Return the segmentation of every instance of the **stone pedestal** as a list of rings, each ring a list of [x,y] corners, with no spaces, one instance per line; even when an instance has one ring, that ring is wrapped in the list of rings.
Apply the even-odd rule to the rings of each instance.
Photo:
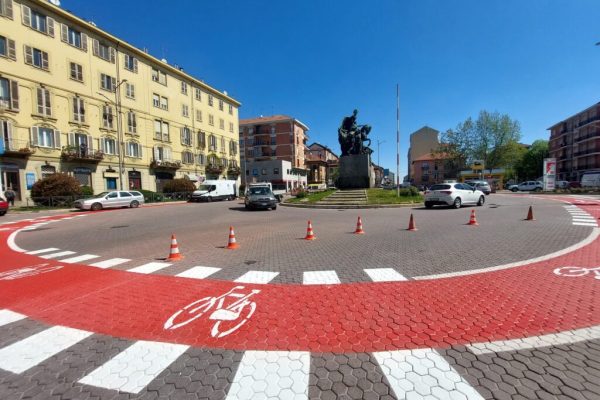
[[[336,183],[336,186],[341,189],[349,189],[370,188],[375,186],[375,176],[374,169],[371,165],[370,156],[369,154],[360,154],[358,155],[350,155],[340,157],[339,166],[339,177]]]

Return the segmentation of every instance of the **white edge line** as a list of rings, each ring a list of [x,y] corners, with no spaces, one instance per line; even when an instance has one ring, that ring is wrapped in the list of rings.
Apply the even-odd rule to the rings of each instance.
[[[7,239],[7,243],[10,249],[16,252],[23,253],[25,253],[27,250],[21,248],[16,244],[15,239],[18,233],[19,233],[24,229],[18,229],[11,233]]]

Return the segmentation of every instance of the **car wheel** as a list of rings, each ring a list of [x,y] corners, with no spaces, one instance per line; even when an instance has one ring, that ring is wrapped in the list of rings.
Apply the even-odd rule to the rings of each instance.
[[[0,212],[0,216],[3,216],[8,212],[5,210],[1,211]]]
[[[459,209],[460,208],[462,203],[460,197],[458,197],[454,200],[453,205],[453,207],[457,209]]]
[[[208,202],[212,202],[212,197],[211,196],[207,196],[206,201]]]
[[[427,209],[431,209],[433,206],[433,204],[429,202],[425,202],[425,206]]]
[[[542,190],[542,188],[538,187],[537,187],[533,190],[536,192],[541,192]]]
[[[517,192],[518,190],[518,188],[512,188],[511,191],[513,192]]]
[[[97,211],[102,209],[102,204],[100,203],[94,203],[93,205],[92,203],[91,210],[93,211]]]
[[[245,204],[245,209],[247,210],[251,209],[250,208],[248,204]]]
[[[483,206],[485,202],[485,198],[484,196],[480,196],[479,201],[477,203],[478,206]]]
[[[275,204],[272,208],[272,210],[276,210],[277,208],[277,207]]]
[[[136,200],[135,200],[131,202],[130,205],[131,208],[138,208],[139,206],[139,202]]]

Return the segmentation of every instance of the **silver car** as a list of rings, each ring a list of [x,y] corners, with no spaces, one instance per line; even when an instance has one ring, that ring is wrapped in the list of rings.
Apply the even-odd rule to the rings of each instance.
[[[430,187],[428,191],[425,194],[425,199],[424,203],[426,208],[431,208],[435,205],[444,205],[456,208],[460,208],[462,204],[475,204],[481,207],[485,202],[485,196],[483,192],[465,183],[450,183],[446,184],[436,184]]]
[[[136,208],[143,204],[144,204],[144,197],[142,193],[135,191],[111,191],[107,192],[104,192],[92,198],[75,200],[74,207],[83,210],[91,210],[96,211],[105,208],[110,208],[127,207]]]

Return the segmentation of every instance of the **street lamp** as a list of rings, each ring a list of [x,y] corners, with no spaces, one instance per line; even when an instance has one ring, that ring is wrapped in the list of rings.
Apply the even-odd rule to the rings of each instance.
[[[105,95],[103,93],[97,92],[97,94],[104,98],[116,107],[117,117],[117,136],[119,145],[118,149],[119,167],[119,186],[120,190],[123,190],[123,183],[124,161],[124,147],[123,134],[121,126],[121,110],[120,91],[120,87],[123,83],[127,82],[127,79],[122,79],[115,87],[113,91],[115,95],[115,100],[114,102]]]

